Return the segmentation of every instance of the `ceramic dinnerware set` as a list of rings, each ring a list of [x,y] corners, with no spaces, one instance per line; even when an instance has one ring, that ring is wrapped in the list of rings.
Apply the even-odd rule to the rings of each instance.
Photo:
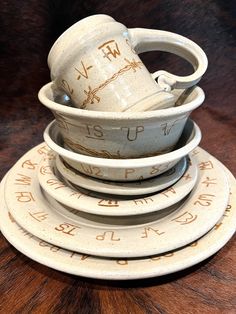
[[[1,196],[0,226],[2,232],[12,245],[24,254],[44,265],[72,274],[94,278],[127,280],[165,275],[192,266],[217,252],[231,237],[235,231],[236,205],[236,182],[232,174],[216,159],[198,146],[201,139],[201,132],[196,123],[189,118],[190,113],[204,102],[204,91],[196,85],[206,70],[207,60],[203,51],[195,43],[179,35],[163,31],[140,29],[128,29],[107,15],[95,15],[78,22],[61,35],[51,49],[48,59],[52,80],[39,90],[39,101],[53,112],[55,118],[44,131],[44,142],[27,152],[12,168],[2,181],[0,190]],[[175,53],[189,61],[196,71],[187,77],[179,77],[162,70],[150,75],[137,54],[149,50],[161,50]]]

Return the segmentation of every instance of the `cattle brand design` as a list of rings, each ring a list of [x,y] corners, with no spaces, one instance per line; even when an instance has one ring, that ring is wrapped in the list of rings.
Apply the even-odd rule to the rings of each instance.
[[[142,62],[140,61],[131,60],[131,61],[126,58],[124,58],[124,60],[126,63],[126,65],[117,72],[115,73],[108,79],[97,87],[95,88],[90,87],[92,86],[88,86],[88,90],[84,90],[84,92],[86,95],[87,96],[83,103],[81,107],[82,109],[86,108],[86,105],[89,104],[94,104],[96,100],[97,103],[101,102],[100,101],[100,97],[98,96],[97,95],[98,92],[103,89],[109,84],[113,81],[115,81],[118,77],[122,75],[128,71],[132,70],[135,72],[142,67]]]

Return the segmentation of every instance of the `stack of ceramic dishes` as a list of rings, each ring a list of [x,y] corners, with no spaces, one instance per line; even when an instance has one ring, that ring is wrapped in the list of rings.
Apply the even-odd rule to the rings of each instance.
[[[76,275],[105,279],[132,279],[158,276],[174,272],[198,263],[216,252],[228,241],[235,231],[236,207],[236,183],[234,178],[220,162],[199,147],[201,132],[196,123],[189,119],[190,113],[204,102],[204,93],[200,87],[196,87],[189,93],[185,93],[198,83],[207,68],[207,58],[200,47],[188,39],[177,34],[156,30],[128,29],[107,15],[96,15],[78,22],[65,32],[52,47],[48,60],[52,81],[40,89],[39,96],[41,103],[50,109],[55,117],[44,132],[45,143],[40,144],[24,155],[12,168],[2,182],[0,192],[1,196],[0,225],[2,233],[18,249],[31,258],[47,266]],[[180,77],[164,71],[158,71],[151,75],[139,58],[138,53],[153,50],[172,52],[192,63],[195,72],[185,77]],[[180,105],[179,98],[186,100]]]
[[[202,103],[204,96],[201,88],[196,88],[182,106],[152,112],[129,114],[96,113],[70,107],[65,104],[59,103],[52,82],[41,89],[39,96],[41,102],[52,110],[56,118],[44,131],[45,142],[35,147],[25,155],[15,164],[1,184],[1,203],[0,222],[1,230],[7,239],[18,249],[31,258],[52,268],[73,274],[95,278],[112,279],[131,279],[158,276],[177,271],[195,264],[212,255],[228,241],[235,231],[236,205],[236,183],[234,178],[222,164],[198,146],[201,138],[201,133],[198,126],[188,118],[190,112]],[[140,147],[139,154],[144,145],[149,156],[130,158],[121,156],[126,149],[126,154],[133,154],[136,148]],[[120,159],[100,157],[98,153],[91,155],[95,148],[111,157],[115,151],[119,151]],[[112,124],[116,134],[123,131],[124,138],[117,137],[112,145],[113,129]],[[134,144],[135,140],[141,142],[131,150],[126,143]],[[163,148],[163,142],[168,142],[168,147]],[[89,146],[92,141],[96,142],[95,147]],[[82,145],[84,152],[79,151]],[[148,135],[142,137],[147,130]],[[167,140],[162,141],[161,135]]]

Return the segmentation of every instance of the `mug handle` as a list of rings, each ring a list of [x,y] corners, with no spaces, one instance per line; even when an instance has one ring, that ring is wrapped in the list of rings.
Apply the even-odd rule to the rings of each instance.
[[[170,73],[166,71],[162,70],[157,71],[152,74],[153,77],[164,90],[169,91],[174,88],[179,89],[184,89],[192,86],[197,84],[206,70],[208,65],[208,61],[206,55],[202,49],[194,42],[183,36],[173,33],[165,31],[159,30],[148,29],[140,28],[133,28],[128,30],[130,38],[131,44],[134,49],[138,54],[144,52],[157,50],[162,51],[173,53],[183,58],[192,64],[195,71],[193,74],[186,76],[178,76]]]

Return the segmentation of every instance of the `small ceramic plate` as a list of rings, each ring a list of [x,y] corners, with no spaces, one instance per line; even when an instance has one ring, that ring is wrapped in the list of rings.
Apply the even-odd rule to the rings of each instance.
[[[43,189],[51,196],[62,204],[83,212],[100,215],[117,216],[125,216],[146,214],[169,207],[177,203],[190,193],[196,183],[198,170],[196,165],[193,161],[192,165],[188,165],[185,175],[176,183],[171,187],[156,194],[140,197],[121,197],[102,194],[97,193],[72,186],[69,182],[59,176],[57,172],[57,168],[55,162],[56,154],[52,151],[48,154],[48,158],[43,159],[40,164],[38,172],[38,176],[39,182]]]
[[[119,182],[97,179],[83,174],[69,166],[58,154],[56,157],[56,167],[62,176],[72,183],[79,187],[98,192],[102,193],[118,195],[141,195],[148,194],[163,190],[177,182],[185,172],[187,166],[187,162],[185,157],[180,160],[176,165],[166,172],[156,177],[149,179],[132,182]]]
[[[60,271],[75,275],[99,279],[114,280],[125,280],[155,277],[168,274],[185,269],[206,259],[214,254],[219,250],[227,243],[234,233],[236,229],[236,182],[232,175],[228,173],[231,192],[229,203],[221,220],[204,237],[182,249],[161,255],[150,257],[143,259],[104,259],[68,251],[44,241],[30,234],[17,224],[7,209],[4,199],[4,180],[2,181],[0,191],[0,225],[1,231],[6,238],[14,247],[27,256],[40,263],[47,266]]]
[[[178,210],[185,200],[183,200],[171,206],[160,211],[149,213],[144,215],[122,216],[110,216],[96,215],[78,211],[65,206],[58,202],[45,192],[43,192],[45,199],[51,206],[60,216],[64,216],[66,218],[70,218],[93,228],[110,228],[114,227],[116,230],[119,226],[122,228],[128,228],[133,226],[136,227],[159,220],[165,217],[175,211]]]
[[[149,256],[176,249],[194,241],[210,230],[221,217],[227,205],[229,193],[228,181],[223,170],[210,155],[199,149],[195,150],[191,158],[198,163],[199,171],[199,179],[191,194],[180,208],[166,217],[142,225],[120,226],[109,225],[105,226],[96,226],[92,220],[90,224],[82,222],[80,218],[68,211],[66,216],[57,212],[45,198],[38,182],[37,165],[42,157],[41,153],[46,145],[42,144],[29,152],[20,159],[12,169],[5,184],[5,200],[10,212],[19,225],[29,232],[43,240],[49,242],[54,245],[74,251],[99,256],[124,258]],[[51,184],[56,184],[59,190],[63,190],[64,186],[52,180]],[[44,158],[50,157],[46,153]]]

